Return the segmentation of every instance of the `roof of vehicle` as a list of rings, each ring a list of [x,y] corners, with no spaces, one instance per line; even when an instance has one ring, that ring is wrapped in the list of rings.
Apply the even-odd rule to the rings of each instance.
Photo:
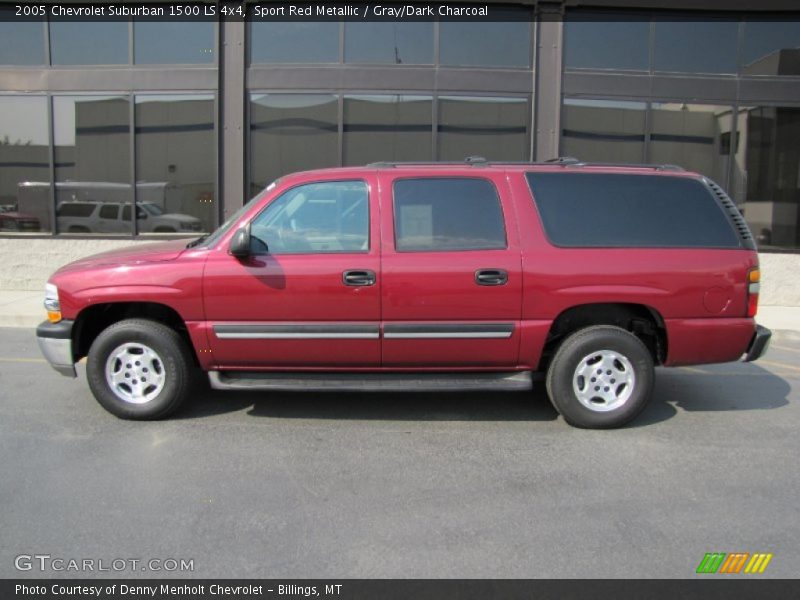
[[[558,171],[562,170],[601,173],[654,173],[698,178],[700,174],[685,170],[680,166],[668,164],[635,164],[586,162],[570,157],[562,157],[542,162],[493,161],[473,156],[461,161],[410,161],[406,162],[380,161],[357,167],[326,168],[294,174],[306,177],[320,174],[344,176],[368,170],[425,170],[438,171],[457,170],[461,172],[464,170],[494,168],[518,171]]]
[[[131,184],[127,183],[122,183],[95,181],[65,181],[55,183],[57,189],[103,189],[126,190],[131,188]],[[137,188],[160,188],[169,186],[171,182],[150,182],[136,181]],[[18,187],[28,188],[31,187],[40,187],[49,188],[51,184],[49,182],[33,181],[24,181],[18,183]]]

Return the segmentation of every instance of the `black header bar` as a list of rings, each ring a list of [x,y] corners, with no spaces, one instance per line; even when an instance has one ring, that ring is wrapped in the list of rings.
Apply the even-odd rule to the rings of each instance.
[[[669,2],[650,0],[523,0],[500,2],[493,0],[457,0],[452,2],[342,1],[290,2],[237,0],[227,1],[115,1],[75,2],[68,0],[16,1],[0,0],[0,21],[127,21],[132,19],[143,21],[242,21],[302,22],[341,21],[391,22],[428,21],[510,21],[560,18],[565,14],[580,15],[584,8],[593,11],[627,11],[632,19],[648,20],[651,13],[676,14],[679,9],[683,18],[702,20],[712,13],[733,16],[745,12],[749,15],[784,19],[793,13],[797,17],[800,6],[796,0],[692,0]],[[604,20],[603,14],[593,16],[592,20]]]
[[[5,600],[83,600],[90,598],[101,600],[203,600],[207,599],[264,600],[298,600],[308,598],[323,598],[331,600],[387,600],[404,599],[427,600],[481,600],[500,599],[573,600],[591,598],[635,599],[730,600],[757,598],[797,598],[800,591],[799,580],[779,580],[747,578],[733,575],[728,578],[710,576],[681,580],[412,580],[285,579],[277,580],[122,579],[0,580],[0,596]]]

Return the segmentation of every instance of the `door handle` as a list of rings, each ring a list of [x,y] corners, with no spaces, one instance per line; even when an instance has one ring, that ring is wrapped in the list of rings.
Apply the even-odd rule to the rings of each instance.
[[[376,280],[375,272],[370,270],[349,270],[343,272],[342,279],[344,285],[349,286],[370,286],[375,284]]]
[[[507,271],[500,269],[483,269],[475,271],[475,282],[477,285],[488,286],[497,286],[506,284],[508,280],[508,275]]]

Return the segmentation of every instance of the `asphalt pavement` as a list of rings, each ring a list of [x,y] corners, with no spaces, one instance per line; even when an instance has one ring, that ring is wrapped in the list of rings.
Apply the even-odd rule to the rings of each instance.
[[[31,329],[0,329],[0,577],[169,577],[364,578],[693,577],[706,552],[772,553],[773,557],[762,575],[705,575],[701,577],[796,577],[800,560],[800,390],[800,337],[777,335],[768,354],[759,362],[658,370],[654,401],[637,421],[621,430],[588,431],[569,428],[547,402],[542,383],[531,393],[416,394],[200,393],[173,419],[161,422],[125,422],[104,412],[90,394],[81,365],[77,381],[60,377],[41,358]],[[95,572],[67,570],[70,561],[92,560]],[[95,571],[119,559],[125,561],[122,571]],[[167,570],[172,560],[191,564],[191,571]]]

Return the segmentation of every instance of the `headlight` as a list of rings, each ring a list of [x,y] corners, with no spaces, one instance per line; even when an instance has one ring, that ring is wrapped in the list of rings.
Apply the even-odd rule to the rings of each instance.
[[[53,323],[59,322],[62,318],[60,304],[57,287],[53,284],[47,283],[45,286],[45,295],[44,306],[47,312],[48,320]]]

